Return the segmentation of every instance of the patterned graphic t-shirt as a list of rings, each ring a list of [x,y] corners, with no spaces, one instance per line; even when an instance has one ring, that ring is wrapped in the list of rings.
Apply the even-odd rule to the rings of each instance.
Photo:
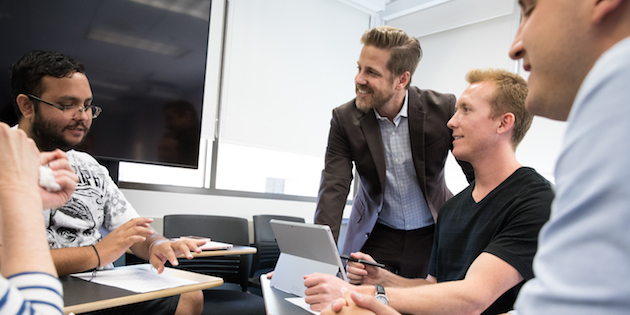
[[[76,190],[66,204],[60,208],[44,210],[44,214],[48,240],[50,248],[59,248],[89,246],[98,243],[105,235],[138,215],[134,208],[129,203],[110,177],[107,169],[100,165],[93,157],[86,153],[71,150],[67,152],[69,162],[79,178]]]

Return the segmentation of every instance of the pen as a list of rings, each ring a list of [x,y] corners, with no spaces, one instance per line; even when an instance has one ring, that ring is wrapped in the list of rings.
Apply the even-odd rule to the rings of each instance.
[[[369,265],[378,267],[385,268],[385,265],[380,263],[369,261],[362,259],[357,259],[351,256],[342,254],[340,256],[341,259],[345,259],[349,261],[356,262]]]

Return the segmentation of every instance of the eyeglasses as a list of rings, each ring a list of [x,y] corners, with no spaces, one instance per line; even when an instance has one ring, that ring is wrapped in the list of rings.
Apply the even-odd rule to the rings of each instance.
[[[72,118],[78,116],[76,115],[85,112],[89,116],[90,114],[92,119],[96,119],[102,111],[102,108],[94,105],[89,105],[85,106],[79,105],[59,105],[48,102],[38,97],[31,94],[27,94],[28,97],[37,101],[42,102],[53,107],[63,111],[65,118]]]

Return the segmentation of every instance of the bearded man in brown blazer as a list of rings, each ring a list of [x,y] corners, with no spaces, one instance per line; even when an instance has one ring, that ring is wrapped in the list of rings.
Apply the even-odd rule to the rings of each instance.
[[[410,86],[411,78],[422,55],[419,41],[397,28],[384,26],[368,29],[361,38],[363,46],[358,62],[358,72],[355,78],[357,98],[334,109],[315,215],[315,223],[329,225],[337,241],[343,212],[353,176],[352,169],[354,161],[359,178],[358,190],[354,199],[342,253],[347,254],[360,251],[369,254],[377,261],[385,264],[389,270],[402,276],[412,278],[425,277],[432,248],[434,224],[441,206],[452,194],[445,184],[444,167],[448,153],[452,146],[452,132],[446,124],[454,113],[456,96]],[[469,181],[474,177],[471,165],[460,163]]]

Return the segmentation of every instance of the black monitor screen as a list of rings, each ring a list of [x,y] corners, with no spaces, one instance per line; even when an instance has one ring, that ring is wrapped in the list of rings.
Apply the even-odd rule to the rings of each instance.
[[[77,149],[86,151],[97,157],[104,159],[190,167],[197,167],[198,161],[205,68],[206,63],[211,0],[174,1],[170,0],[0,0],[0,40],[3,44],[0,64],[0,110],[1,120],[9,124],[17,123],[9,87],[9,69],[24,54],[33,50],[47,50],[62,53],[84,64],[94,97],[93,104],[103,107],[103,113],[94,121],[85,142]]]

